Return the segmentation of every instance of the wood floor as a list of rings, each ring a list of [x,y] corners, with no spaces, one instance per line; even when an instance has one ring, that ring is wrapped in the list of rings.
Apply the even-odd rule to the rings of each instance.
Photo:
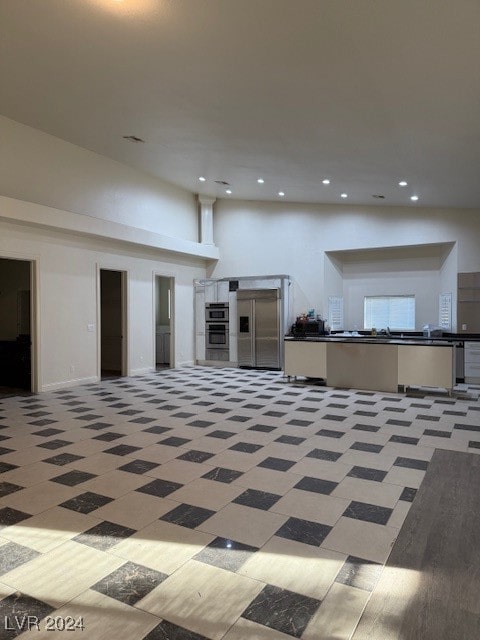
[[[390,557],[351,640],[477,640],[480,636],[480,456],[468,453],[436,450],[422,484],[392,550]]]

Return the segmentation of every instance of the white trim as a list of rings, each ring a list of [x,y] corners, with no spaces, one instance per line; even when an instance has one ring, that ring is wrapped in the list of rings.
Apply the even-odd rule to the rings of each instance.
[[[95,383],[100,381],[100,378],[97,376],[92,376],[90,377],[72,379],[64,381],[60,381],[46,384],[41,386],[41,392],[45,392],[82,385]]]

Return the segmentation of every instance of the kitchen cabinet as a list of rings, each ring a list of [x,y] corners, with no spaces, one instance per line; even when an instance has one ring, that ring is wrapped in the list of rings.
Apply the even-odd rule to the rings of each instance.
[[[465,365],[464,370],[465,382],[470,383],[480,383],[480,342],[472,342],[466,341],[464,348]]]

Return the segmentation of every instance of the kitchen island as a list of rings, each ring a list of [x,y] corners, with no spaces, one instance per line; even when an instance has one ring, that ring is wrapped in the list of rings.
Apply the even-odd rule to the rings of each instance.
[[[377,391],[396,392],[401,388],[408,386],[423,386],[444,388],[451,392],[455,383],[455,344],[438,340],[413,340],[366,337],[348,337],[327,336],[323,337],[294,338],[285,337],[285,363],[284,370],[286,377],[299,376],[325,379],[329,386]]]

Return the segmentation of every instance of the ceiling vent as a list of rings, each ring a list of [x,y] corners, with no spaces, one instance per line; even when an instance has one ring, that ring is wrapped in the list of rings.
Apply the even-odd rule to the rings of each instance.
[[[378,199],[385,199],[385,196],[383,195],[377,194],[373,194],[372,197]]]
[[[126,136],[122,136],[124,137],[122,138],[135,143],[145,143],[145,140],[142,139],[134,135],[130,135]]]
[[[230,186],[230,183],[226,182],[228,181],[220,180],[215,180],[214,182],[222,186]]]

